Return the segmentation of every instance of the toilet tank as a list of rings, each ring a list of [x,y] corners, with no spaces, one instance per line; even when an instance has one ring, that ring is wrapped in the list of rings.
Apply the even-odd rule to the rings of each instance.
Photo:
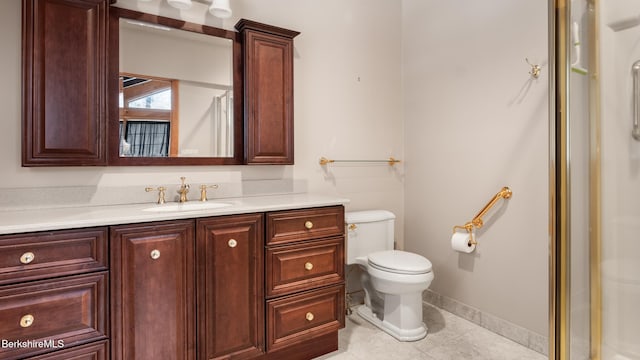
[[[354,264],[357,257],[361,257],[377,251],[392,250],[394,247],[394,229],[395,215],[391,212],[384,210],[370,210],[366,211],[345,212],[345,221],[347,228],[347,245],[346,264]]]

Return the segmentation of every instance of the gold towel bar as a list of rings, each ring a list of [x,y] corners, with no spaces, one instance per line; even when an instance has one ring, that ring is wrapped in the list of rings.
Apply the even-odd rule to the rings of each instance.
[[[512,195],[512,191],[507,187],[503,187],[482,209],[471,221],[462,226],[457,225],[453,227],[454,234],[458,228],[469,232],[470,238],[469,243],[470,245],[477,244],[476,240],[473,237],[473,228],[481,228],[484,224],[482,218],[497,202],[500,198],[506,199],[510,199]]]
[[[388,158],[390,159],[382,160],[336,160],[330,159],[323,157],[321,157],[319,161],[320,166],[321,165],[326,165],[330,163],[342,162],[361,163],[376,163],[385,162],[389,164],[387,165],[393,166],[397,163],[402,162],[392,157]]]

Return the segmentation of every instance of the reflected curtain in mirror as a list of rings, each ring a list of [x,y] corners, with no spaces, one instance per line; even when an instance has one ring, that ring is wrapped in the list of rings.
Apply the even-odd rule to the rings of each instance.
[[[122,135],[122,139],[120,149],[121,156],[168,157],[169,141],[169,123],[165,122],[143,121],[128,121],[121,123],[120,131]]]
[[[178,151],[178,140],[179,116],[177,111],[179,82],[177,80],[156,78],[148,76],[133,74],[120,74],[119,97],[120,140],[119,155],[127,157],[160,157],[175,156]]]

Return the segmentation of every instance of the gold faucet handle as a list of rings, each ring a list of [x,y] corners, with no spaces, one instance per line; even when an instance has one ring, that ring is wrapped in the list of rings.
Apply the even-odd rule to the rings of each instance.
[[[217,189],[219,186],[216,184],[210,185],[202,184],[200,187],[201,192],[200,201],[205,202],[208,200],[207,197],[207,188]]]
[[[150,187],[146,187],[145,190],[146,192],[157,191],[158,191],[158,197],[157,204],[163,204],[166,202],[165,199],[165,195],[166,187],[161,186],[156,188]]]

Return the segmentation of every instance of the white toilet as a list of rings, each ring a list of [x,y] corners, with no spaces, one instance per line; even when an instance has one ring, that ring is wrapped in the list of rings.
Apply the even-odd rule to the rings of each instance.
[[[378,210],[347,212],[345,216],[347,227],[347,265],[358,264],[363,268],[362,285],[365,291],[365,304],[358,307],[357,311],[359,315],[400,341],[413,341],[425,338],[428,329],[422,321],[422,292],[427,289],[434,278],[431,261],[421,256],[410,252],[394,250],[394,227],[395,215],[388,211]]]

